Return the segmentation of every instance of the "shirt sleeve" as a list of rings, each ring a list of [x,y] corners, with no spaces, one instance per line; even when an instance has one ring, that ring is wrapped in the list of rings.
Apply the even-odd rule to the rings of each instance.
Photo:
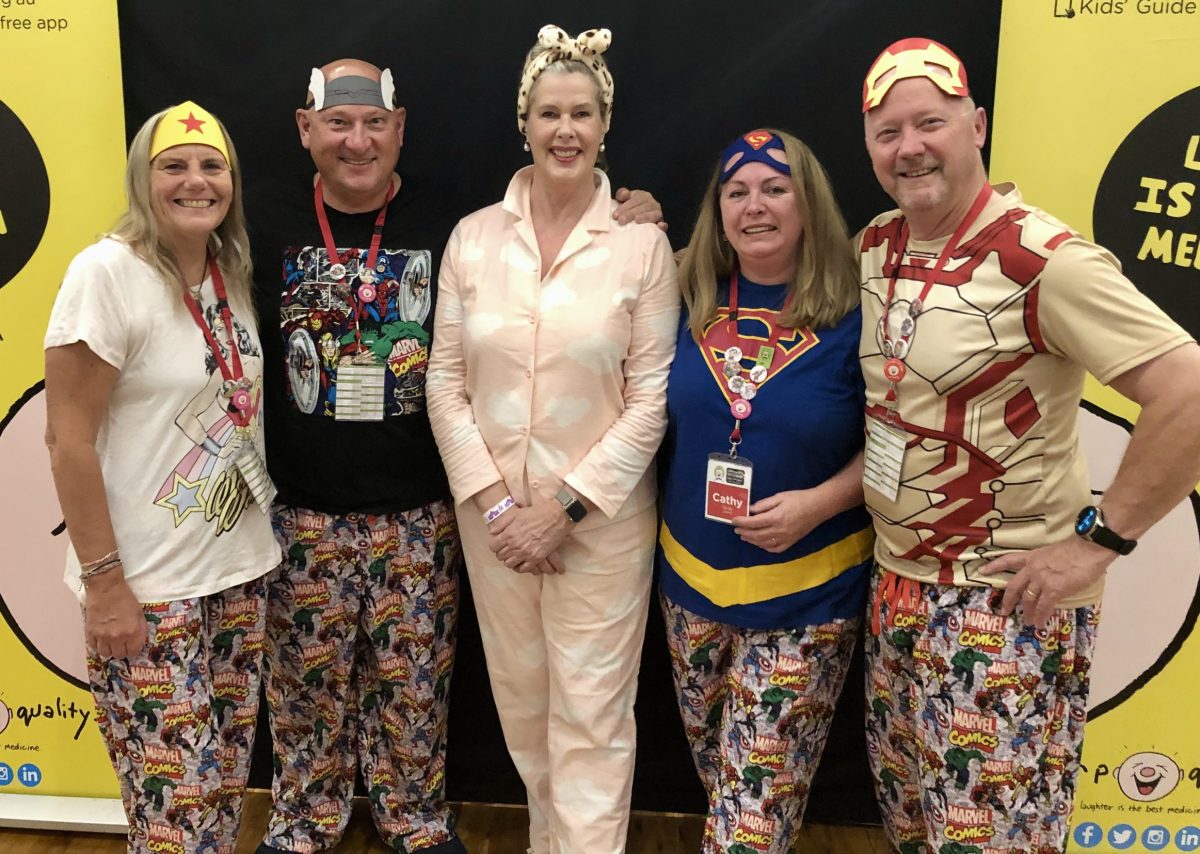
[[[596,505],[609,518],[615,515],[646,472],[663,438],[666,427],[666,388],[669,371],[674,356],[679,317],[679,292],[676,279],[676,267],[666,235],[658,231],[643,262],[643,285],[632,315],[629,352],[624,364],[624,409],[600,439],[565,478],[565,482]]]
[[[100,250],[99,244],[86,250],[74,259],[69,266],[55,301],[44,340],[44,349],[83,342],[100,358],[119,370],[123,368],[129,351],[129,315],[116,268]]]
[[[1107,249],[1073,236],[1056,249],[1044,268],[1038,290],[1037,318],[1040,333],[1048,350],[1082,365],[1103,384],[1192,339],[1190,335],[1147,297],[1139,291],[1121,271],[1119,262]]]
[[[461,244],[460,227],[456,227],[449,239],[443,257],[437,281],[438,291],[434,323],[433,346],[426,378],[426,398],[430,424],[440,451],[455,502],[461,504],[479,491],[503,479],[475,421],[466,384],[466,361],[462,345],[463,309],[459,290],[458,257]]]

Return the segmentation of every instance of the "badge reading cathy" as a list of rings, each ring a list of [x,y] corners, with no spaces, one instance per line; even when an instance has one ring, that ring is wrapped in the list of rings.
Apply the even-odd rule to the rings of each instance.
[[[730,524],[733,518],[749,515],[751,496],[752,463],[743,458],[721,453],[713,453],[708,456],[705,498],[705,519]]]

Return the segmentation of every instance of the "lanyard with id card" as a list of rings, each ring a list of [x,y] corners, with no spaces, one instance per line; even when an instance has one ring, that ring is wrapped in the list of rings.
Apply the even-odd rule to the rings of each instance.
[[[205,319],[197,301],[185,287],[183,295],[184,303],[204,338],[223,380],[220,394],[226,401],[225,411],[235,428],[237,445],[234,462],[251,492],[259,508],[264,514],[269,512],[276,490],[267,472],[264,460],[254,440],[256,432],[252,421],[253,404],[250,381],[245,377],[227,293],[221,272],[214,258],[210,254],[208,265],[231,358],[226,360],[213,330]]]
[[[737,453],[742,440],[741,424],[753,412],[751,401],[767,378],[783,328],[777,322],[772,324],[768,342],[758,348],[754,366],[747,371],[742,365],[744,354],[738,323],[738,272],[736,268],[731,273],[729,289],[729,317],[727,323],[738,343],[725,348],[722,374],[729,392],[736,396],[729,406],[735,421],[729,438],[730,448],[727,453],[708,454],[705,484],[705,519],[732,525],[732,519],[749,515],[752,496],[753,463]]]
[[[338,365],[335,376],[336,394],[334,416],[337,421],[380,421],[384,420],[387,367],[380,363],[352,363]],[[376,217],[366,259],[357,265],[358,284],[351,288],[349,298],[354,311],[352,320],[359,351],[363,353],[363,341],[359,323],[366,306],[375,302],[379,295],[376,285],[376,268],[388,207],[396,190],[390,183],[387,196]],[[338,252],[325,208],[322,185],[319,177],[314,185],[314,208],[330,264],[329,275],[337,281],[343,283],[350,272],[348,261],[358,258],[358,250],[351,249],[344,255]]]
[[[729,524],[733,518],[747,516],[751,499],[752,463],[748,460],[724,453],[712,453],[708,458],[706,485],[705,519]]]
[[[888,386],[883,405],[885,413],[881,416],[871,414],[867,419],[867,438],[864,459],[863,483],[892,502],[897,501],[901,482],[904,456],[910,436],[901,427],[899,412],[899,385],[908,372],[906,361],[919,319],[933,286],[970,226],[977,220],[994,192],[986,181],[976,196],[971,208],[949,239],[932,268],[924,269],[919,273],[924,286],[910,304],[898,327],[899,336],[893,337],[890,322],[899,274],[907,248],[909,229],[907,222],[902,222],[895,245],[889,249],[888,266],[890,273],[889,284],[880,322],[883,355],[885,359],[882,372]]]

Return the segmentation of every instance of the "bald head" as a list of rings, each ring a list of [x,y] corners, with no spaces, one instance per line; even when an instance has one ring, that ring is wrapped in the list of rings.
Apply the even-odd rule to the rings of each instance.
[[[366,61],[352,58],[345,58],[333,61],[324,65],[318,69],[326,83],[337,78],[347,76],[359,76],[377,82],[381,79],[382,71],[375,65]],[[307,94],[306,104],[311,106],[313,99],[311,88]]]
[[[391,110],[395,108],[395,91],[390,70],[381,70],[376,65],[359,59],[345,58],[330,62],[319,68],[312,69],[305,106],[318,111],[332,106],[353,105],[376,106]]]

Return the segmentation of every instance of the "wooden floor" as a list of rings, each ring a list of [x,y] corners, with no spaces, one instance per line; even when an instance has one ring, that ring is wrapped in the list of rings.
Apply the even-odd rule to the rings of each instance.
[[[527,837],[527,814],[523,807],[471,804],[455,804],[459,833],[471,854],[524,854]],[[688,854],[698,851],[703,820],[699,817],[643,813],[635,813],[631,822],[628,849],[629,854]],[[0,829],[0,852],[7,854],[124,854],[124,837],[104,835]],[[794,850],[798,854],[887,854],[888,848],[881,830],[874,828],[814,825],[804,828]],[[341,844],[329,851],[333,854],[386,854],[391,851],[376,836],[365,803],[356,803],[355,814]],[[248,796],[237,854],[252,854],[266,827],[269,798],[267,792],[253,791]]]

